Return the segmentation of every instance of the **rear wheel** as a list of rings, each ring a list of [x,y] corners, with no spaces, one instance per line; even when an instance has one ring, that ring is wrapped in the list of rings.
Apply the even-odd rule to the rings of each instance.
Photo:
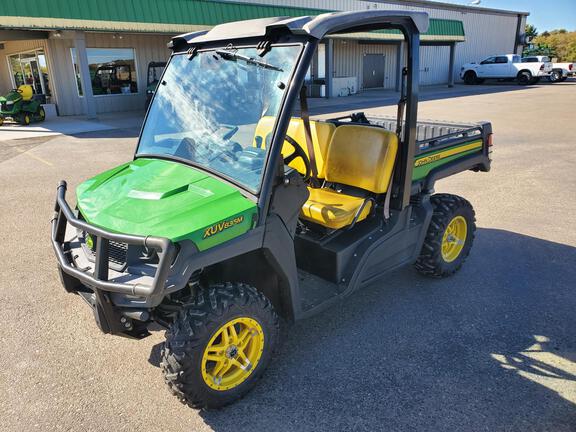
[[[420,255],[415,264],[416,269],[424,275],[435,277],[445,277],[453,274],[458,271],[466,259],[472,246],[476,228],[474,211],[470,203],[462,197],[448,194],[438,194],[431,197],[431,202],[433,206],[433,214]]]
[[[266,368],[270,360],[278,338],[279,328],[278,318],[269,300],[254,288],[247,285],[227,283],[212,286],[198,291],[192,303],[181,311],[166,334],[166,340],[162,352],[162,367],[166,382],[172,392],[183,402],[194,408],[220,408],[244,396],[255,384]]]
[[[476,73],[472,71],[469,71],[465,73],[464,78],[464,83],[468,85],[472,85],[477,83],[477,77]]]
[[[561,80],[562,76],[562,75],[561,71],[560,71],[554,70],[556,71],[552,71],[548,78],[550,82],[557,82]]]
[[[530,71],[520,71],[517,76],[517,78],[518,84],[522,85],[526,85],[531,84],[532,80],[533,82],[533,77]]]

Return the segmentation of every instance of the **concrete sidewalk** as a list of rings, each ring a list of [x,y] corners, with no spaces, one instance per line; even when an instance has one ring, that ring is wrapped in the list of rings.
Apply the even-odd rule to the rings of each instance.
[[[26,139],[62,135],[76,135],[81,133],[103,131],[117,129],[126,129],[140,127],[144,117],[144,111],[132,111],[128,112],[111,113],[99,115],[97,119],[93,120],[89,120],[82,116],[68,116],[48,118],[46,121],[39,123],[33,123],[28,126],[24,126],[12,123],[6,123],[0,127],[0,142],[21,139]]]

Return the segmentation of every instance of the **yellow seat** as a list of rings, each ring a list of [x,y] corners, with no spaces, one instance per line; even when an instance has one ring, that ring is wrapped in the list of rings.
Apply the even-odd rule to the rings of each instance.
[[[364,198],[347,195],[340,193],[328,188],[309,188],[310,195],[307,201],[302,208],[301,213],[301,217],[332,229],[338,229],[350,225],[353,221],[356,214],[364,202]],[[360,221],[365,219],[370,213],[372,206],[372,202],[368,201],[357,220]]]
[[[31,85],[21,85],[18,87],[18,91],[24,101],[28,101],[32,99],[33,95],[33,89]]]
[[[383,129],[368,126],[350,125],[343,125],[338,127],[334,133],[326,155],[325,166],[325,178],[327,182],[351,186],[376,194],[382,194],[387,192],[391,180],[398,147],[398,139],[395,133]],[[370,213],[373,204],[370,198],[358,197],[337,192],[330,188],[309,188],[310,196],[301,211],[301,218],[332,229],[339,229],[351,224],[359,211],[357,222],[364,220]]]
[[[318,178],[324,178],[325,164],[326,153],[333,134],[336,128],[334,124],[325,122],[311,120],[310,125],[312,141],[315,155]],[[268,143],[276,117],[266,116],[261,118],[256,128],[253,146],[256,147],[265,148]],[[300,144],[305,153],[309,156],[303,119],[296,117],[292,117],[287,130],[287,134]],[[297,170],[302,174],[305,174],[305,165],[301,159],[297,158],[288,165]],[[292,145],[285,141],[282,150],[282,155],[285,157],[293,153],[294,149]]]

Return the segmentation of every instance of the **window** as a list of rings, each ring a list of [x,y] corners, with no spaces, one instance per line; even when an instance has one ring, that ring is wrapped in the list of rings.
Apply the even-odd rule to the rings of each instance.
[[[496,57],[495,62],[497,64],[504,64],[508,63],[508,58],[504,56],[498,56],[500,57]]]
[[[489,64],[494,64],[495,62],[495,57],[491,57],[486,59],[481,62],[482,65]]]
[[[129,94],[137,93],[137,77],[134,48],[86,48],[92,88],[93,95]],[[83,96],[83,90],[81,85],[79,67],[75,48],[71,48],[72,59],[77,82],[78,94]]]

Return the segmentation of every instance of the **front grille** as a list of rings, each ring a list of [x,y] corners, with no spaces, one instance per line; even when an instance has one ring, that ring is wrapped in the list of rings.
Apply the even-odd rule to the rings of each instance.
[[[128,246],[126,243],[122,243],[111,241],[109,243],[109,261],[122,266],[126,264],[126,261]]]
[[[0,109],[3,111],[8,111],[8,107],[6,103],[0,103]]]
[[[127,262],[128,244],[114,241],[110,240],[109,243],[108,253],[109,255],[109,263],[110,267],[116,270],[122,270]],[[88,255],[89,261],[95,261],[95,251],[96,248],[95,243],[91,249],[84,240],[84,248]]]

